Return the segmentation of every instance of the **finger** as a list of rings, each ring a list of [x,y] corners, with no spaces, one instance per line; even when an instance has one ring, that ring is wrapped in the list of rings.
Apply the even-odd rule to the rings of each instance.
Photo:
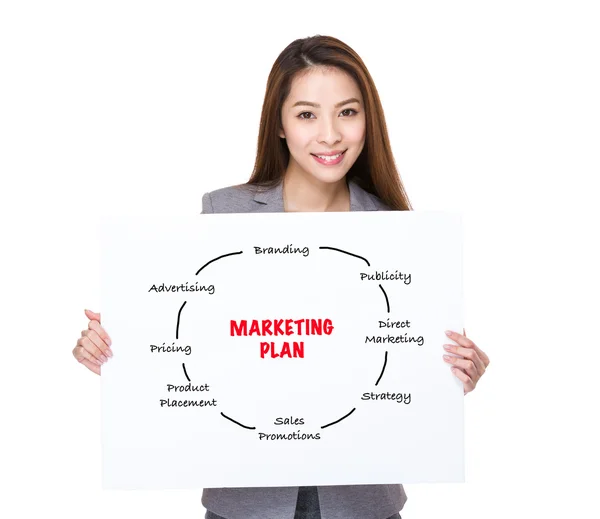
[[[95,331],[102,340],[108,347],[112,345],[112,342],[109,336],[105,330],[100,324],[97,320],[91,320],[88,324],[88,328]]]
[[[476,351],[483,362],[486,368],[489,364],[489,359],[485,353],[472,341],[465,336],[453,331],[448,330],[445,332],[448,337],[456,342],[460,345],[464,347],[473,349]]]
[[[102,358],[106,359],[101,350],[86,336],[79,338],[77,342],[77,346],[81,346],[85,350],[101,363],[106,362]]]
[[[461,356],[466,359],[470,360],[474,364],[477,371],[479,377],[483,375],[486,368],[484,363],[479,356],[476,350],[463,347],[455,345],[448,344],[444,344],[443,346],[445,350],[456,354]]]
[[[456,342],[460,345],[464,347],[468,347],[472,348],[476,345],[469,339],[463,335],[453,331],[448,330],[445,332],[448,337]]]
[[[84,335],[88,337],[102,352],[107,358],[113,356],[112,351],[106,343],[98,334],[94,329],[88,329]],[[91,321],[94,323],[97,321]]]
[[[479,348],[477,348],[479,356],[487,369],[490,363],[490,359],[489,358],[485,352]]]
[[[481,376],[478,372],[477,368],[471,360],[449,355],[444,355],[444,361],[460,368],[466,373],[467,373],[472,380],[477,381]]]
[[[454,375],[462,381],[463,383],[464,394],[465,394],[471,391],[475,388],[475,385],[471,379],[468,375],[458,368],[453,366],[451,369]]]
[[[90,310],[86,309],[84,311],[86,316],[91,320],[96,320],[99,322],[101,322],[101,315],[100,313],[96,313]]]
[[[78,343],[74,349],[73,354],[78,362],[82,363],[85,359],[86,360],[99,366],[103,363],[94,357],[91,353],[84,348]]]

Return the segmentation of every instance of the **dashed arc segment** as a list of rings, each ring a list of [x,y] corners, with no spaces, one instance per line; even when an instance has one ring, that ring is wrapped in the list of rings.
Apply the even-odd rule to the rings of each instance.
[[[389,300],[387,294],[381,284],[379,284],[379,286],[385,297],[387,308],[387,313],[390,313],[390,307]]]
[[[384,363],[380,375],[375,384],[376,387],[379,383],[385,371],[387,363],[388,353],[386,350],[385,354]]]
[[[230,256],[236,255],[243,254],[243,251],[237,251],[239,252],[228,253],[220,256],[209,261],[199,269],[196,273],[197,276],[204,268],[205,268],[210,264],[220,259]]]
[[[369,267],[371,265],[370,264],[368,260],[362,256],[352,253],[345,251],[341,249],[328,246],[320,246],[319,249],[333,250],[361,259],[366,262]]]
[[[352,414],[356,409],[357,408],[353,408],[351,411],[342,417],[335,421],[330,423],[320,427],[322,428],[320,429],[324,429],[331,426],[336,424],[340,422]]]
[[[182,363],[183,370],[186,377],[189,383],[190,381],[191,383],[191,380],[189,376],[188,375],[185,365],[185,363]]]
[[[178,339],[180,319],[181,313],[184,306],[186,305],[187,301],[184,301],[178,312],[177,322],[176,331],[176,339]]]
[[[225,418],[230,421],[238,425],[243,428],[251,430],[255,430],[256,428],[257,427],[253,427],[244,425],[237,421],[229,417],[222,412],[220,414]]]

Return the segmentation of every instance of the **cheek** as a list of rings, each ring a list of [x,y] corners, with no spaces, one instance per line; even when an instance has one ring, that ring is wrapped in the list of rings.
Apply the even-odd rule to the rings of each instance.
[[[288,142],[288,146],[292,149],[303,149],[307,147],[311,142],[312,137],[313,139],[312,131],[309,127],[309,125],[295,124],[291,124],[288,129],[286,133],[287,138]]]
[[[359,145],[363,143],[365,138],[366,133],[366,129],[364,121],[357,121],[355,124],[351,125],[346,129],[345,136],[347,141]]]

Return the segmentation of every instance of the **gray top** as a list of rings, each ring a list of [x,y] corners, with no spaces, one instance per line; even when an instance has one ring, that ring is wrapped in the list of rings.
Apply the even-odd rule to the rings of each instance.
[[[202,505],[209,510],[228,519],[294,519],[299,487],[250,487],[248,488],[205,488],[202,497]],[[402,509],[407,498],[402,485],[360,485],[326,486],[318,487],[318,496],[322,519],[385,519]],[[223,188],[204,194],[202,198],[202,213],[231,213],[284,212],[282,182],[275,186],[268,188],[245,184]],[[391,210],[378,197],[364,190],[353,181],[349,181],[350,201],[350,211]]]

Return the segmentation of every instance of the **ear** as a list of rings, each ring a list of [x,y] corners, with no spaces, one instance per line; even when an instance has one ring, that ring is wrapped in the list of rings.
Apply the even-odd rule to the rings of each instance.
[[[279,137],[285,139],[285,133],[282,128],[280,128],[279,135]]]

